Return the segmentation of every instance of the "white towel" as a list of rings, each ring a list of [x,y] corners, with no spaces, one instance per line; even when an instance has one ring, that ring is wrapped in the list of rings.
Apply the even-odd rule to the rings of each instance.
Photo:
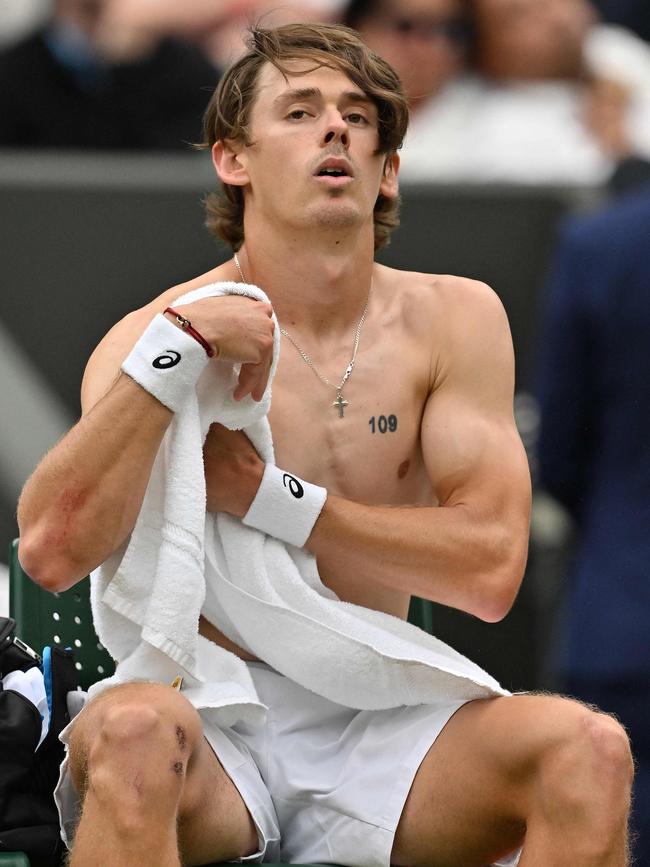
[[[201,611],[232,640],[305,687],[344,706],[369,709],[509,694],[489,674],[438,639],[395,617],[341,601],[320,582],[314,556],[245,525],[232,515],[207,513],[202,446],[211,422],[245,430],[264,462],[274,462],[272,438],[267,416],[271,398],[271,384],[279,354],[279,326],[276,320],[274,354],[269,384],[261,402],[232,400],[239,366],[213,361],[201,377],[195,392],[173,419],[157,456],[138,521],[124,547],[92,574],[92,600],[95,625],[101,641],[118,662],[116,674],[92,688],[91,694],[117,682],[139,678],[169,683],[178,673],[184,676],[183,694],[205,715],[225,726],[238,719],[259,720],[264,711],[243,661],[198,635],[198,618]],[[177,299],[179,304],[218,294],[239,293],[267,301],[263,291],[248,284],[221,283],[203,287]]]

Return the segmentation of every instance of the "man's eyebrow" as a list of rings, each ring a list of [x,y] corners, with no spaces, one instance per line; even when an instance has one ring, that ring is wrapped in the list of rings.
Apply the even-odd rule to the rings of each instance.
[[[281,94],[275,99],[273,104],[276,105],[285,104],[301,100],[306,100],[321,95],[321,91],[316,88],[304,88],[300,89],[292,89]]]
[[[320,88],[307,88],[293,89],[280,94],[274,101],[273,105],[285,105],[296,101],[312,99],[316,97],[323,97]],[[366,94],[361,91],[356,90],[352,91],[347,91],[342,94],[342,101],[349,103],[359,103],[372,104],[373,102]]]
[[[372,105],[374,104],[373,100],[366,94],[360,91],[348,91],[342,94],[344,101],[351,103],[363,103],[367,104]]]

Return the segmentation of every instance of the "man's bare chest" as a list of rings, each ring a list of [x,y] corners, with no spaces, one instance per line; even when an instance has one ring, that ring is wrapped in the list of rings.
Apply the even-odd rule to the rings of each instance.
[[[424,466],[420,445],[420,424],[428,387],[428,365],[423,352],[416,350],[396,354],[390,344],[370,340],[359,351],[353,372],[345,384],[339,401],[337,389],[324,383],[285,339],[274,383],[270,419],[274,439],[277,464],[312,482],[326,486],[330,492],[359,502],[388,504],[423,503],[431,501],[431,490]],[[333,383],[339,384],[349,360],[342,355],[317,368]]]

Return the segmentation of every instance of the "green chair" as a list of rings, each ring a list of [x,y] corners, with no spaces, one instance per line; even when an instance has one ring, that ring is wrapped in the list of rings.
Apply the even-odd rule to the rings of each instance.
[[[9,584],[10,614],[17,622],[16,635],[40,654],[44,645],[69,647],[74,650],[80,686],[85,690],[94,682],[113,673],[115,668],[113,660],[100,643],[93,626],[90,605],[90,581],[87,577],[70,589],[60,593],[50,593],[43,590],[24,573],[18,559],[18,540],[14,540],[10,547],[10,579]]]
[[[25,854],[20,852],[13,853],[0,853],[0,863],[1,867],[30,867],[30,863],[29,860]]]
[[[85,690],[94,682],[113,673],[115,663],[100,643],[93,626],[90,605],[90,586],[89,577],[84,579],[69,590],[59,593],[50,593],[37,586],[23,571],[18,559],[18,540],[13,540],[9,552],[10,579],[9,583],[10,615],[17,620],[17,636],[39,652],[46,645],[57,645],[74,649],[80,684]],[[414,597],[409,612],[409,621],[431,633],[433,624],[432,604]],[[0,853],[0,867],[30,867],[28,859],[23,853]],[[302,865],[302,867],[319,867],[319,865]]]

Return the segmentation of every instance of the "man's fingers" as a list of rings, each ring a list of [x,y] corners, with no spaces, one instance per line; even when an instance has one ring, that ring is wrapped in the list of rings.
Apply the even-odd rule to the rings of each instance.
[[[260,376],[257,385],[253,388],[251,393],[253,398],[257,401],[262,400],[265,392],[268,380],[268,370],[265,365],[260,365]]]
[[[260,401],[263,397],[268,381],[270,369],[265,360],[257,364],[251,366],[254,368],[252,372],[253,378],[251,385],[251,395],[255,401]]]
[[[251,391],[251,377],[249,369],[251,365],[246,363],[242,363],[239,375],[238,382],[233,394],[235,400],[241,400]]]
[[[239,377],[238,384],[234,392],[234,396],[235,400],[240,400],[248,394],[258,401],[262,399],[268,379],[269,369],[265,361],[258,363],[246,363],[242,364]]]

